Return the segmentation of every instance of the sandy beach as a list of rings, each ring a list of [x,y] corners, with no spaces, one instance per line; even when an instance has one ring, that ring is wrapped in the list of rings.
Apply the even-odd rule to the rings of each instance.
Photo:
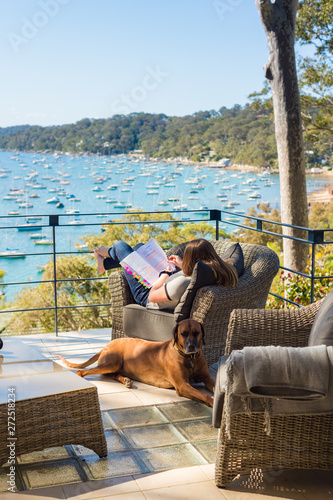
[[[313,192],[308,196],[308,200],[309,204],[318,203],[330,203],[333,199],[333,172],[331,171],[327,171],[322,174],[327,180],[327,186],[323,189],[318,190]]]

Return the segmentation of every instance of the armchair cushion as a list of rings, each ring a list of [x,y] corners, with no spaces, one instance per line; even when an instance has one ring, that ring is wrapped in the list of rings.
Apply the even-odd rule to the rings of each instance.
[[[239,278],[244,272],[244,257],[242,249],[239,243],[236,243],[232,245],[223,253],[221,258],[224,260],[228,260],[235,266],[237,270],[238,276]]]
[[[164,311],[152,309],[148,309],[137,304],[130,304],[125,307],[123,311],[124,326],[127,336],[152,341],[162,341],[171,340],[173,337],[173,329],[176,324],[175,322],[173,313],[169,313]]]
[[[316,316],[309,336],[308,345],[311,346],[321,345],[332,346],[333,344],[333,290],[331,290],[326,297],[321,306]]]
[[[175,309],[175,318],[177,322],[181,321],[190,317],[190,314],[194,298],[198,289],[205,286],[216,285],[216,278],[210,266],[200,261],[195,266],[192,275],[191,281]],[[228,248],[220,257],[224,260],[228,260],[236,267],[238,276],[241,276],[244,272],[244,258],[242,249],[238,242]]]
[[[216,278],[214,273],[211,267],[203,262],[199,261],[195,266],[192,275],[190,283],[181,298],[174,311],[175,319],[177,323],[185,319],[189,318],[194,298],[198,289],[207,286],[216,284]]]

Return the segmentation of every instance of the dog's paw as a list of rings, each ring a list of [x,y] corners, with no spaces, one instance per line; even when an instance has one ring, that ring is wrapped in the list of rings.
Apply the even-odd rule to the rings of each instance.
[[[130,379],[126,377],[124,379],[124,384],[127,388],[131,388],[133,384],[133,381]]]
[[[81,371],[77,371],[77,375],[83,378],[84,375],[82,374],[85,372]]]

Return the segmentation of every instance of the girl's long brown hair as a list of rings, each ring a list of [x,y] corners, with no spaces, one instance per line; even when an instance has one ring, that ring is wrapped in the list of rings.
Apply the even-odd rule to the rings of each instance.
[[[185,276],[191,276],[195,265],[199,261],[201,261],[208,265],[212,268],[217,279],[217,284],[222,284],[226,286],[236,286],[238,282],[238,278],[237,271],[234,265],[222,260],[216,252],[212,244],[207,240],[200,238],[189,242],[186,246],[182,265],[182,269]]]

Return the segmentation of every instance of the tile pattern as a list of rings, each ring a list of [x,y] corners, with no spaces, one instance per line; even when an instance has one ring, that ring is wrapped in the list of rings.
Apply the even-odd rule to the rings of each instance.
[[[191,401],[166,404],[111,410],[102,412],[108,448],[108,456],[101,459],[91,450],[78,445],[58,447],[19,456],[16,471],[21,480],[20,489],[30,489],[61,485],[93,480],[98,480],[140,474],[153,473],[158,471],[211,463],[215,462],[217,431],[209,423],[207,416],[212,411],[199,403]],[[0,478],[0,489],[6,492],[5,475],[6,467],[2,467]]]

